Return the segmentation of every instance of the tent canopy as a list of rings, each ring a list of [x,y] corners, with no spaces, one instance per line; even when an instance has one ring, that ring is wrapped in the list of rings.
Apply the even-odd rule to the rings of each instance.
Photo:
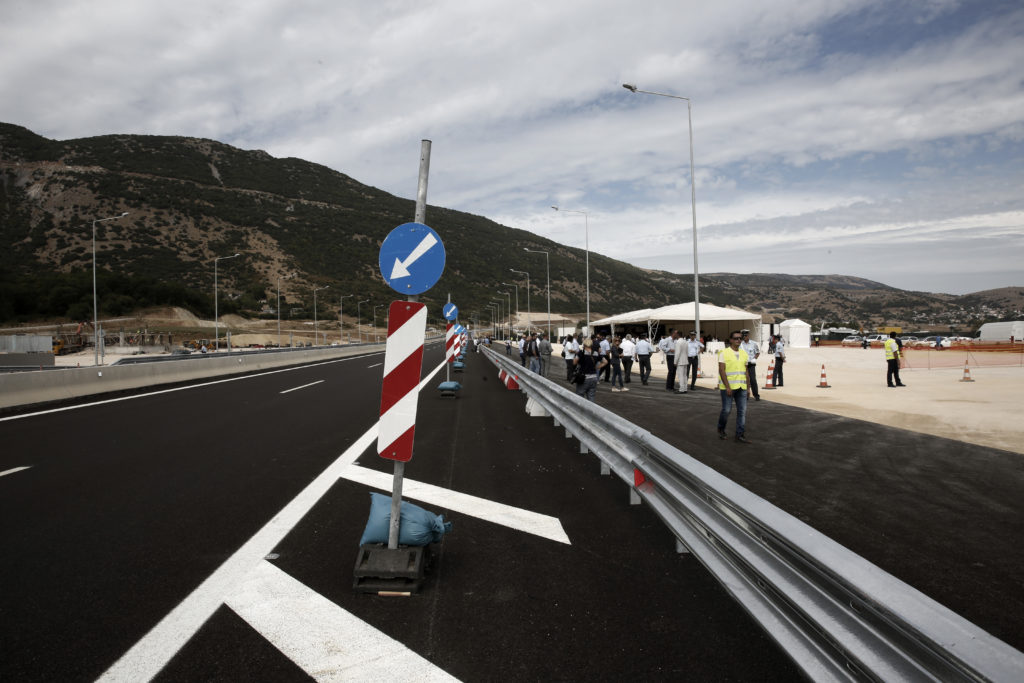
[[[645,325],[650,332],[660,325],[670,328],[678,329],[685,334],[694,326],[697,309],[693,301],[665,306],[655,309],[643,309],[620,314],[592,322],[592,326],[605,326]],[[759,336],[761,315],[757,313],[700,303],[699,310],[702,335],[724,339],[734,329],[749,328],[754,336]]]
[[[810,344],[810,337],[811,325],[799,319],[790,319],[783,321],[780,325],[781,333],[787,344],[792,347],[797,348],[809,348]]]

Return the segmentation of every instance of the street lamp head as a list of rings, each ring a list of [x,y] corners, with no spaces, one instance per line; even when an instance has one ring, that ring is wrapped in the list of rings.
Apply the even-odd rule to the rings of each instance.
[[[552,205],[551,208],[556,211],[558,211],[560,210],[558,206],[556,206]]]
[[[129,215],[129,212],[125,211],[119,216],[122,217]]]
[[[636,85],[630,84],[625,84],[625,83],[621,85],[624,88],[631,91],[631,92],[636,93],[637,89]]]

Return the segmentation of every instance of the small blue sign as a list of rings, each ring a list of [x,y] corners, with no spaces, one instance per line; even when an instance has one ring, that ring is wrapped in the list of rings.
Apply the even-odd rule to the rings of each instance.
[[[449,321],[453,321],[457,319],[458,315],[458,309],[456,305],[452,303],[447,303],[443,308],[443,317]]]
[[[444,270],[446,255],[445,250],[440,238],[434,230],[424,224],[413,222],[400,225],[392,230],[381,245],[379,260],[380,271],[386,283],[399,294],[416,295],[429,290],[440,278]]]
[[[456,325],[455,330],[456,334],[462,334],[466,332],[465,328],[461,325]]]

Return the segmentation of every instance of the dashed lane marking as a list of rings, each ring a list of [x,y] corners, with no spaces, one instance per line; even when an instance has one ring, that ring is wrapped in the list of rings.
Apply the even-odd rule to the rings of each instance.
[[[30,466],[20,466],[22,467],[17,467],[0,472],[0,477],[16,473],[30,468]]]
[[[288,393],[313,386],[324,382],[326,380],[320,380],[303,385],[289,389],[279,392],[280,394],[284,394]]]

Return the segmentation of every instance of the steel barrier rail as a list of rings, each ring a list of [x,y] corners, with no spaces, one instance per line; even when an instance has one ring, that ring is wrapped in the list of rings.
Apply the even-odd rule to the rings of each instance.
[[[520,388],[574,437],[636,491],[686,547],[812,680],[909,680],[1024,681],[1024,654],[804,523],[641,428],[483,346],[483,353],[494,365],[516,375]],[[637,471],[646,481],[638,484]]]

